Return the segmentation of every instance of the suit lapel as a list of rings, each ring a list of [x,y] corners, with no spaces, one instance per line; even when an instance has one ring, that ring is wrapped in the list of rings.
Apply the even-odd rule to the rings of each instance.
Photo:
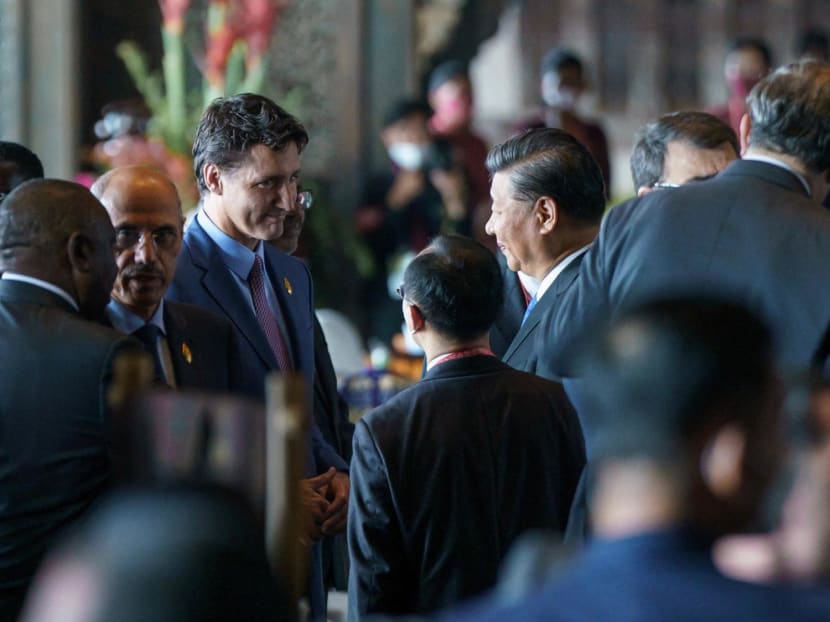
[[[202,284],[227,317],[250,344],[268,368],[277,369],[277,361],[252,310],[240,293],[239,288],[229,270],[225,265],[218,250],[210,247],[216,246],[195,220],[187,232],[194,243],[193,247],[196,252],[192,253],[194,263],[203,271]]]
[[[568,264],[555,280],[550,289],[537,303],[509,346],[502,360],[507,362],[532,333],[545,315],[557,302],[560,297],[573,283],[579,273],[579,269],[584,253]]]
[[[184,359],[183,347],[188,331],[187,320],[176,309],[173,303],[165,300],[164,311],[164,321],[167,332],[167,340],[169,348],[177,387],[189,386],[193,385],[192,370],[192,365]]]

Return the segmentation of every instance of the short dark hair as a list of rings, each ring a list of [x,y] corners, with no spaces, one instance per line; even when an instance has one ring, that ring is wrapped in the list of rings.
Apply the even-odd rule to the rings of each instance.
[[[543,76],[548,73],[553,72],[558,72],[567,67],[570,67],[578,71],[581,75],[583,72],[583,64],[580,58],[576,53],[569,49],[560,47],[556,47],[548,51],[543,57],[540,68],[540,74]]]
[[[422,115],[427,121],[432,115],[433,111],[427,102],[419,99],[406,98],[396,101],[387,111],[383,119],[383,128],[385,129],[403,120],[416,115]]]
[[[443,235],[438,237],[407,266],[404,275],[404,297],[420,310],[425,319],[442,335],[458,339],[471,339],[487,333],[503,304],[502,275],[496,258],[490,251],[472,239],[457,235]]]
[[[299,120],[269,99],[260,95],[247,93],[231,97],[215,99],[202,114],[193,144],[194,170],[200,193],[207,191],[202,170],[207,163],[213,163],[222,168],[231,170],[237,167],[246,159],[251,148],[261,143],[275,151],[282,151],[293,141],[300,153],[308,142],[308,134]]]
[[[737,136],[732,128],[722,120],[708,113],[697,111],[677,111],[662,116],[655,121],[648,124],[641,130],[630,159],[631,172],[635,189],[642,187],[651,187],[662,179],[668,142],[681,141],[700,149],[714,149],[725,143],[730,144],[737,155],[741,152]]]
[[[670,460],[692,435],[721,420],[733,420],[750,429],[761,423],[760,407],[769,396],[775,378],[771,333],[755,315],[740,305],[729,301],[691,295],[650,301],[623,313],[583,354],[580,364],[584,380],[583,413],[587,426],[594,430],[593,453],[597,458],[626,458],[639,456]]]
[[[550,196],[570,217],[589,222],[598,222],[602,217],[605,206],[605,187],[601,171],[595,159],[577,139],[561,129],[549,128],[537,128],[513,137],[491,149],[487,156],[486,164],[490,174],[510,170],[511,185],[516,199],[534,201],[543,196]]]
[[[430,74],[428,85],[428,93],[431,93],[448,81],[458,77],[468,79],[468,67],[466,63],[460,60],[452,59],[443,62],[436,66]]]
[[[5,141],[0,141],[0,161],[12,162],[16,165],[18,173],[21,182],[44,177],[44,168],[39,158],[30,150],[26,147],[18,143]]]
[[[817,51],[822,57],[816,60],[822,60],[826,61],[830,55],[830,39],[825,31],[811,28],[805,31],[799,39],[799,45],[797,51],[800,56]]]
[[[757,51],[761,56],[767,68],[772,67],[773,60],[769,45],[761,38],[750,36],[741,36],[734,39],[729,48],[729,53],[749,49]]]
[[[830,170],[830,66],[811,60],[805,60],[782,67],[766,77],[753,88],[746,100],[751,120],[749,140],[751,146],[761,147],[770,151],[795,157],[814,173]]]

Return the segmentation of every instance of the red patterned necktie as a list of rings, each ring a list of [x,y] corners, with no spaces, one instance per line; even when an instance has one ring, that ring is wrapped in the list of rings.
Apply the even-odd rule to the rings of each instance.
[[[261,257],[257,255],[248,278],[248,282],[252,296],[257,319],[265,335],[269,345],[277,361],[279,370],[284,371],[292,370],[290,354],[273,312],[267,300],[265,289],[263,263]]]

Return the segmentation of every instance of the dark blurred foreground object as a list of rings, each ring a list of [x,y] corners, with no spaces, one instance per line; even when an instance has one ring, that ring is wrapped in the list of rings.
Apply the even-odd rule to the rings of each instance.
[[[120,494],[106,501],[67,543],[47,559],[36,581],[22,619],[28,622],[102,622],[116,620],[123,622],[270,622],[295,620],[294,608],[272,575],[264,552],[261,526],[242,498],[214,488],[174,487],[167,489]]]
[[[453,621],[544,620],[639,622],[666,621],[752,622],[817,621],[830,619],[830,590],[754,585],[727,578],[716,569],[711,557],[711,544],[717,536],[745,529],[756,516],[777,467],[782,422],[780,382],[774,367],[771,333],[757,318],[737,304],[699,296],[655,301],[621,314],[608,330],[603,330],[583,356],[584,401],[582,413],[596,431],[592,458],[596,477],[591,508],[596,538],[569,567],[553,569],[544,582],[505,606],[487,600],[446,616]]]
[[[302,378],[273,373],[266,380],[267,406],[256,400],[191,391],[172,391],[165,389],[142,390],[141,384],[132,384],[139,364],[148,365],[145,356],[143,361],[119,360],[111,400],[118,412],[113,427],[116,478],[123,484],[166,485],[180,484],[221,486],[234,491],[247,501],[264,526],[264,534],[261,540],[272,566],[283,581],[284,592],[295,602],[306,592],[309,549],[302,542],[304,514],[297,483],[302,475],[308,429],[305,414],[305,390]]]

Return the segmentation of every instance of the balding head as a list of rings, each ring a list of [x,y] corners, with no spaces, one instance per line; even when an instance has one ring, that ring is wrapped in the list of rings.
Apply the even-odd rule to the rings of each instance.
[[[63,289],[78,302],[82,314],[90,319],[100,319],[115,275],[115,267],[112,254],[113,232],[105,211],[92,194],[81,185],[61,180],[45,179],[29,181],[16,188],[0,205],[0,269],[27,275],[50,282]]]
[[[116,260],[118,271],[112,293],[113,298],[144,319],[149,320],[158,307],[175,273],[177,256],[181,247],[183,222],[179,198],[175,186],[162,172],[149,167],[133,166],[113,169],[100,178],[92,187],[92,191],[105,206],[116,233]]]

